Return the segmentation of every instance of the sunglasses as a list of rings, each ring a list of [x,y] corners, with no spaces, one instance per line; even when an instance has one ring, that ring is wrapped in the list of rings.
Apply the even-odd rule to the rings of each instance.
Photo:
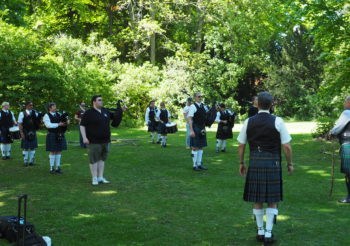
[[[203,96],[198,96],[196,97],[201,98]]]
[[[102,101],[102,99],[97,99],[97,101]]]

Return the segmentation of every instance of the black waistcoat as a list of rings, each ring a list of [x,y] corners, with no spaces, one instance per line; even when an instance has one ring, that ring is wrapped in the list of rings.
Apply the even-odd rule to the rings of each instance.
[[[5,111],[1,110],[0,113],[1,114],[0,125],[2,127],[9,128],[13,126],[13,120],[11,111],[8,110],[7,114]]]
[[[56,112],[54,117],[51,113],[48,113],[48,115],[50,119],[51,123],[60,123],[60,119],[61,121],[59,113]],[[58,128],[48,128],[48,131],[52,133],[56,133],[60,132],[61,128],[60,130],[60,127],[56,127]]]
[[[227,122],[230,118],[230,114],[225,110],[226,111],[220,111],[220,120],[227,120]]]
[[[33,131],[38,130],[39,126],[38,125],[38,118],[34,110],[33,111],[32,109],[31,114],[28,115],[26,111],[23,112],[24,118],[23,116],[23,121],[22,126],[23,124],[23,129],[26,131]]]
[[[168,123],[168,111],[165,109],[161,109],[160,117],[159,117],[161,121],[165,122],[163,123]]]
[[[204,107],[204,105],[202,102],[199,107],[196,102],[194,104],[197,110],[194,115],[193,118],[193,123],[200,127],[205,127],[206,117],[206,111]]]
[[[268,113],[259,113],[248,120],[247,133],[247,138],[251,151],[263,151],[275,153],[281,153],[281,143],[280,134],[275,127],[275,123],[276,117]]]
[[[350,143],[350,121],[349,121],[339,135],[338,134],[340,144],[346,143]]]
[[[149,111],[150,109],[149,114],[149,120],[151,121],[155,121],[156,111],[157,113],[157,107],[149,107]]]

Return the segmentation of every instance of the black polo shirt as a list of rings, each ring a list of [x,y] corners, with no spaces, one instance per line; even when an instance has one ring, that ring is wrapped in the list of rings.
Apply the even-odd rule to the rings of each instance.
[[[103,108],[101,109],[101,113],[95,109],[93,107],[92,109],[86,110],[82,117],[82,119],[80,125],[85,127],[86,129],[86,135],[89,142],[93,144],[108,143],[112,140],[110,140],[111,135],[110,128],[110,121],[112,116],[107,110]]]

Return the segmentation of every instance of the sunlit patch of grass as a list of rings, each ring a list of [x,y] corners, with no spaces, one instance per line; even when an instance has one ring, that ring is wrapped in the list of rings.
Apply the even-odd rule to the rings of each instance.
[[[113,190],[109,190],[107,191],[95,191],[91,192],[94,194],[101,195],[114,195],[118,193],[117,191]]]

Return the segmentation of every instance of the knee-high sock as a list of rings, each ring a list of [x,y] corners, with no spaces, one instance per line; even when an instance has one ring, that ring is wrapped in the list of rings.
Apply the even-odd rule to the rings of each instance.
[[[345,178],[346,185],[348,193],[347,198],[348,199],[350,199],[350,175],[346,175]]]
[[[226,148],[227,140],[222,140],[222,149],[225,149]]]
[[[11,144],[7,144],[7,156],[10,156],[11,154],[11,149],[12,145]]]
[[[197,157],[198,151],[196,151],[192,150],[192,156],[191,154],[193,162],[193,167],[196,167],[197,165]]]
[[[53,170],[54,168],[55,160],[56,156],[51,154],[49,156],[50,165],[50,169]]]
[[[203,165],[202,164],[202,162],[203,150],[198,150],[197,153],[198,151],[197,158],[197,166]]]
[[[216,148],[219,149],[220,149],[222,142],[222,140],[218,139],[217,138],[216,144]]]
[[[154,141],[155,133],[156,132],[151,132],[151,137],[152,141]]]
[[[161,134],[158,133],[157,136],[157,141],[160,141],[161,137]]]
[[[5,144],[1,144],[1,147],[0,145],[2,154],[3,157],[6,156],[6,149]]]
[[[266,211],[266,228],[265,237],[271,237],[273,226],[275,220],[275,216],[279,215],[278,214],[278,209],[274,208],[267,208]]]
[[[265,234],[264,225],[263,216],[264,218],[264,209],[253,209],[253,213],[255,217],[256,222],[258,230],[258,235],[263,235]]]
[[[29,161],[30,163],[34,163],[35,151],[36,150],[32,150],[30,151],[29,152]]]
[[[167,136],[164,136],[164,144],[168,143],[167,142]]]
[[[24,160],[24,163],[28,163],[28,159],[29,151],[23,151],[24,155],[23,153]]]
[[[56,169],[59,169],[60,167],[61,158],[61,154],[56,154],[55,157]]]

